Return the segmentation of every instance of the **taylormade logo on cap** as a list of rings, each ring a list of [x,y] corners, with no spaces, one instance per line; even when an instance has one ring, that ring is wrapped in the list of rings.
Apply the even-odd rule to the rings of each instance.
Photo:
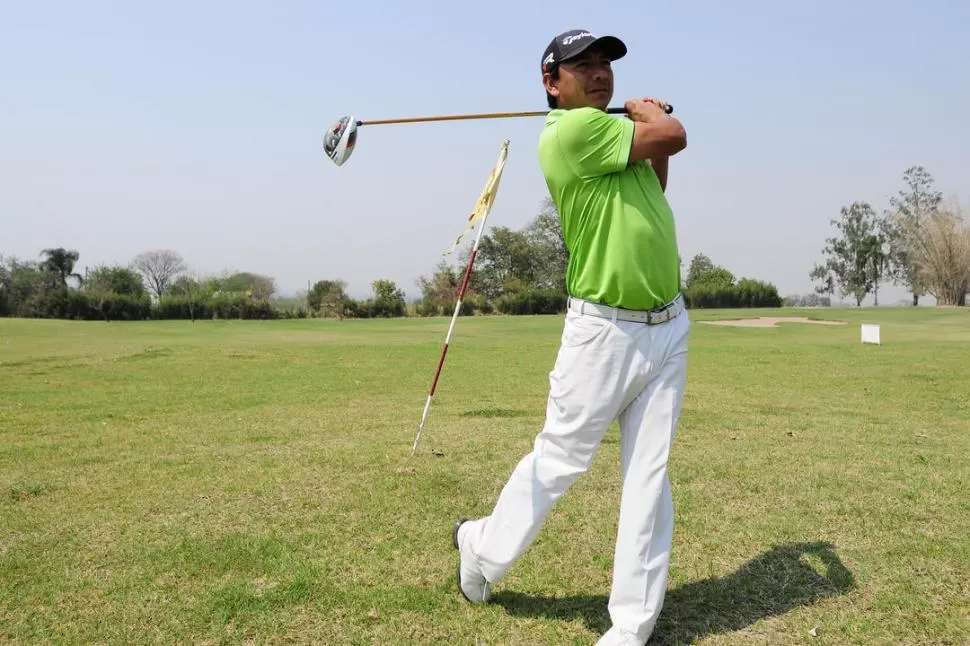
[[[577,40],[585,38],[594,38],[593,34],[586,32],[582,32],[581,34],[572,35],[567,37],[562,40],[562,45],[567,46]]]
[[[595,43],[601,45],[601,51],[613,61],[623,57],[626,53],[626,47],[624,43],[614,36],[597,37],[587,29],[579,28],[558,33],[552,38],[542,55],[541,68],[545,74],[551,67],[572,59],[582,54],[588,48]]]

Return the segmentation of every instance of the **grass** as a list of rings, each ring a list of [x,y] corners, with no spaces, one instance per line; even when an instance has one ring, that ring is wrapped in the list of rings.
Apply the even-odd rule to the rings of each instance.
[[[493,605],[470,608],[456,592],[450,530],[459,514],[484,515],[542,423],[548,374],[558,347],[560,318],[461,318],[417,456],[409,455],[448,320],[116,323],[0,320],[0,643],[313,643],[592,644],[609,625],[606,607],[620,487],[616,427],[612,427],[592,467],[555,508],[539,538],[496,591]],[[848,326],[783,325],[770,330],[694,325],[685,410],[670,464],[677,516],[668,594],[654,644],[958,644],[970,630],[970,310],[888,309],[811,310],[811,316],[844,319]],[[860,345],[859,322],[880,322],[883,346]],[[691,312],[695,321],[779,312]]]

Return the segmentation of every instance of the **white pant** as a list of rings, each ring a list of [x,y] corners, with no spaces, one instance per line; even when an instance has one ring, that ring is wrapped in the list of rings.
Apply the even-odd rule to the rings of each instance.
[[[620,421],[622,490],[609,610],[613,626],[603,643],[622,632],[634,633],[642,644],[654,629],[664,599],[673,526],[673,504],[667,472],[668,457],[681,409],[686,375],[687,342],[690,323],[686,309],[671,321],[656,325],[612,320],[567,312],[559,353],[551,374],[545,425],[536,438],[533,451],[519,462],[499,497],[491,516],[467,523],[469,543],[486,579],[496,584],[533,541],[554,504],[589,467],[606,431],[617,417]]]

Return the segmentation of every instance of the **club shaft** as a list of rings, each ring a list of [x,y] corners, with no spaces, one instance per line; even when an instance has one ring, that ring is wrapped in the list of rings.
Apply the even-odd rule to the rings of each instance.
[[[357,121],[357,126],[406,123],[461,120],[508,118],[542,116],[548,115],[549,111],[518,112],[488,113],[406,118],[381,120]],[[612,107],[605,111],[610,114],[626,114],[626,109],[622,107]],[[671,113],[674,109],[668,105],[667,114]]]

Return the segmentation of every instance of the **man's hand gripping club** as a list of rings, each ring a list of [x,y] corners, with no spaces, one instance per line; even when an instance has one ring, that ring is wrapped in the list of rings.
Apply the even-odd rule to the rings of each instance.
[[[632,163],[643,160],[649,160],[660,181],[662,188],[666,189],[668,158],[684,149],[687,144],[686,132],[680,121],[665,112],[667,106],[665,102],[658,99],[645,98],[626,100],[625,105],[629,118],[634,121],[635,127],[629,162]]]

